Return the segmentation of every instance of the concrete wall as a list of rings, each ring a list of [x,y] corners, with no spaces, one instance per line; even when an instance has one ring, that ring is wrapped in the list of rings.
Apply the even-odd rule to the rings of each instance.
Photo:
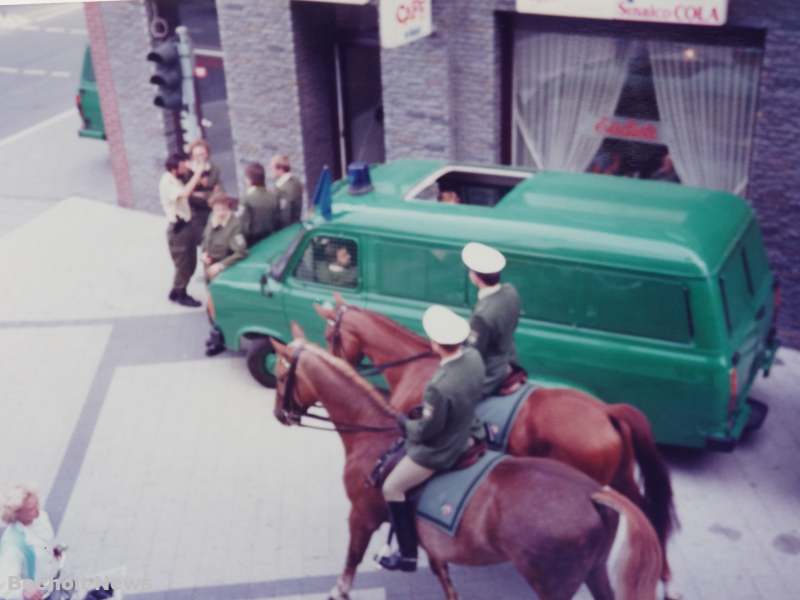
[[[256,160],[267,166],[271,156],[279,152],[290,155],[293,168],[302,179],[305,173],[304,155],[293,27],[289,0],[254,1],[250,0],[217,0],[217,9],[222,47],[225,54],[225,72],[228,103],[236,162],[240,169],[245,163]]]
[[[118,203],[125,206],[161,212],[158,194],[158,181],[163,171],[163,162],[167,154],[166,133],[162,111],[152,104],[156,88],[148,83],[152,71],[151,64],[144,59],[151,47],[146,9],[143,0],[132,0],[128,2],[90,3],[85,4],[87,23],[106,130],[109,139],[112,167],[117,187]]]
[[[781,280],[783,304],[779,318],[780,337],[785,344],[800,349],[800,192],[800,105],[798,101],[800,94],[800,4],[792,0],[732,0],[729,11],[729,24],[765,29],[767,33],[765,53],[761,76],[754,145],[747,196],[757,212],[769,251],[771,264]]]

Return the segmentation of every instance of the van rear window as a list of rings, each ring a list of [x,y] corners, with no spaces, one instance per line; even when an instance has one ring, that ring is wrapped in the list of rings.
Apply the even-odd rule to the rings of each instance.
[[[503,278],[517,287],[523,301],[523,317],[547,322],[558,323],[590,329],[681,343],[690,343],[693,334],[688,289],[680,283],[654,278],[605,270],[519,259],[510,259]]]
[[[769,274],[768,262],[758,225],[754,221],[749,227],[742,239],[728,258],[719,275],[719,288],[725,311],[726,323],[729,332],[734,331],[739,324],[750,321],[756,309],[756,299],[758,290],[760,290]]]

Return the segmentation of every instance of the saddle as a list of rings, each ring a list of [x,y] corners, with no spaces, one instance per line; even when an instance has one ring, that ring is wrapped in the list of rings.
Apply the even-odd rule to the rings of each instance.
[[[522,366],[513,362],[509,364],[511,368],[509,373],[496,392],[496,395],[503,396],[512,394],[518,390],[528,380],[528,373]]]
[[[388,476],[394,468],[406,454],[405,449],[405,439],[400,436],[392,445],[378,460],[366,481],[366,485],[380,489]],[[485,441],[472,438],[474,443],[462,454],[457,462],[450,470],[452,471],[465,469],[475,464],[486,452],[488,448]]]

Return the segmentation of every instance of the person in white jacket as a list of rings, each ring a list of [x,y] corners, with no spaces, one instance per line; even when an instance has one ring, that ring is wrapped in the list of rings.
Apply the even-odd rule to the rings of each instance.
[[[19,485],[11,489],[4,497],[0,506],[0,517],[7,526],[0,538],[0,600],[42,600],[45,596],[45,592],[32,582],[50,583],[58,574],[60,552],[49,517],[39,506],[38,494],[31,488]]]

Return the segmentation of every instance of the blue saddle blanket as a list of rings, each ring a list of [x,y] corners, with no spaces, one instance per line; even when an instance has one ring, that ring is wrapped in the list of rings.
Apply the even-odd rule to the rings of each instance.
[[[513,423],[525,399],[537,386],[528,381],[515,392],[504,396],[492,396],[480,402],[476,408],[476,414],[488,427],[490,436],[487,441],[492,449],[502,452],[506,452]]]
[[[467,468],[453,471],[449,471],[436,475],[426,482],[422,490],[415,495],[417,516],[432,523],[450,536],[454,536],[466,507],[474,492],[482,481],[500,461],[507,457],[501,453],[489,450],[473,465]]]

